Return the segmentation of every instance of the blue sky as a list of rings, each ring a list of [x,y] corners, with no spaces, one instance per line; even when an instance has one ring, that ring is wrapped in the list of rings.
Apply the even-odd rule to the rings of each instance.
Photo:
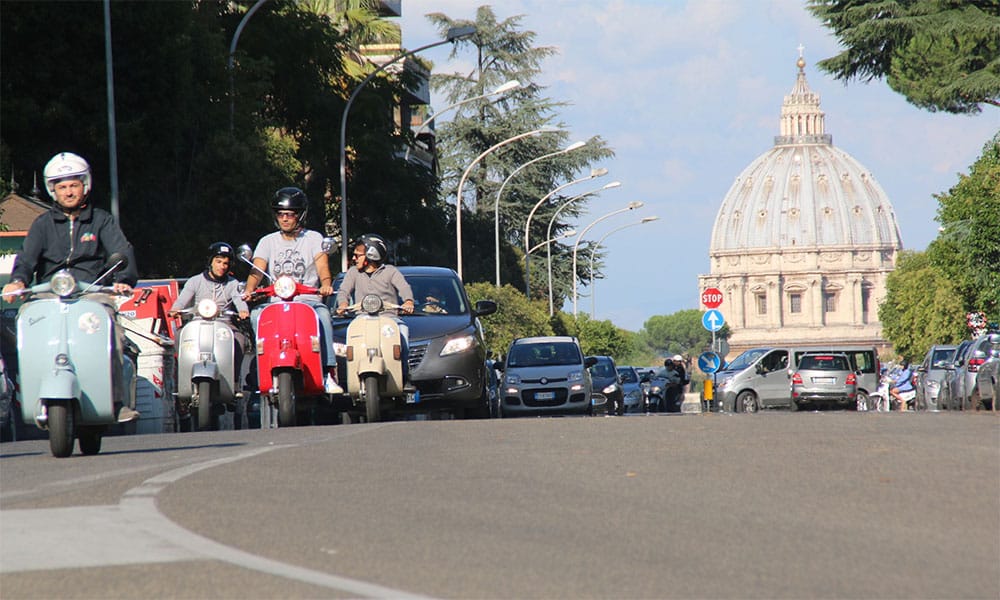
[[[905,249],[924,249],[937,233],[935,194],[948,191],[981,153],[983,145],[1000,127],[1000,110],[988,107],[977,117],[928,112],[913,107],[881,81],[842,83],[819,71],[814,63],[839,52],[837,42],[806,10],[802,0],[505,0],[491,4],[499,20],[522,14],[521,29],[536,32],[535,45],[555,47],[559,53],[545,60],[536,83],[546,86],[545,97],[570,103],[557,116],[575,140],[601,135],[616,155],[599,165],[610,169],[606,177],[565,190],[580,193],[618,179],[623,185],[592,200],[577,230],[636,199],[645,203],[644,208],[610,218],[593,227],[585,238],[597,241],[613,229],[652,215],[661,220],[613,233],[605,239],[606,278],[595,281],[596,317],[637,332],[650,316],[699,307],[698,274],[709,273],[709,237],[723,197],[741,170],[772,147],[783,98],[796,82],[798,45],[804,46],[807,80],[819,95],[833,143],[869,169],[892,201]],[[474,19],[479,2],[468,0],[404,0],[401,22],[405,47],[414,48],[439,39],[425,14],[439,11],[454,19]],[[450,63],[448,45],[421,54],[435,63],[435,72],[469,72],[474,57],[470,54]],[[591,312],[589,286],[579,287],[578,311]],[[432,109],[445,107],[444,99],[432,97]]]

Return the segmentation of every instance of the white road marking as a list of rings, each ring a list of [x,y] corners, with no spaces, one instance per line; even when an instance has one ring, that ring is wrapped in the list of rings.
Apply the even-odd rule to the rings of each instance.
[[[195,560],[220,560],[234,565],[301,582],[346,592],[356,597],[417,599],[426,597],[269,559],[218,543],[183,528],[168,519],[156,509],[155,496],[168,485],[196,472],[252,457],[284,446],[270,446],[250,450],[231,456],[177,468],[150,478],[126,492],[117,506],[92,506],[46,509],[8,510],[0,513],[0,573]]]

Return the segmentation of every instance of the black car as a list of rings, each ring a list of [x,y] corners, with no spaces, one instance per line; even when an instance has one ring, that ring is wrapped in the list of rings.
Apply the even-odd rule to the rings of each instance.
[[[620,376],[614,360],[609,356],[595,356],[596,363],[589,368],[591,375],[594,394],[601,394],[606,398],[607,414],[624,415],[624,393]]]
[[[413,314],[399,316],[409,329],[409,346],[408,363],[410,379],[420,393],[414,395],[414,402],[406,406],[413,412],[448,412],[459,418],[485,418],[490,417],[489,378],[482,327],[478,318],[496,312],[496,302],[483,300],[471,305],[463,285],[456,272],[448,268],[424,266],[399,266],[400,271],[414,291],[415,309]],[[338,317],[333,309],[334,344],[344,344],[346,337],[346,329],[352,317]],[[338,357],[338,370],[346,374],[346,359]],[[343,274],[334,282],[334,288],[339,289]]]

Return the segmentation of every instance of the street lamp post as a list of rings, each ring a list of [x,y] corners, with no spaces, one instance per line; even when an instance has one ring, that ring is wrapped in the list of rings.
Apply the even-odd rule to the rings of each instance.
[[[380,65],[367,76],[353,91],[349,97],[342,114],[340,133],[340,154],[339,158],[340,166],[341,216],[341,255],[342,271],[346,272],[348,265],[348,260],[347,207],[348,199],[346,179],[346,130],[349,111],[354,101],[362,89],[378,74],[391,65],[403,59],[425,50],[474,35],[477,31],[475,26],[465,26],[448,29],[444,40],[440,40],[400,54],[389,61]]]
[[[497,95],[505,94],[507,92],[519,88],[522,84],[516,80],[510,80],[490,92],[471,97],[465,99],[451,104],[429,116],[423,122],[413,133],[414,140],[424,131],[428,128],[431,122],[443,113],[456,108],[467,103]],[[411,147],[408,146],[403,160],[408,160],[410,155]]]
[[[573,288],[573,310],[574,318],[577,317],[578,300],[577,269],[577,257],[578,247],[583,237],[593,226],[602,221],[618,214],[642,207],[644,203],[640,201],[634,201],[629,203],[626,207],[606,214],[600,217],[589,224],[584,229],[579,235],[573,248],[572,272]]]
[[[549,239],[543,242],[537,244],[528,250],[529,255],[530,254],[544,246],[548,246],[560,240],[576,235],[577,233],[575,229],[570,230],[565,232],[554,238]]]
[[[235,100],[234,77],[234,57],[237,44],[243,30],[246,24],[253,15],[267,0],[258,0],[247,12],[241,20],[235,31],[230,45],[227,66],[229,76],[230,98],[230,131],[232,134],[234,127],[234,104]]]
[[[462,195],[462,189],[467,178],[473,167],[488,154],[506,145],[527,137],[547,133],[561,131],[557,128],[547,127],[544,127],[513,136],[495,144],[483,152],[472,161],[464,171],[457,188],[456,197],[456,213],[457,273],[460,279],[462,278],[463,255],[462,239],[461,216],[463,204]]]
[[[502,193],[506,185],[518,172],[531,165],[545,159],[562,154],[566,153],[586,145],[585,141],[578,141],[562,149],[537,157],[526,162],[514,169],[504,180],[498,190],[495,201],[495,283],[496,287],[500,287],[500,244],[499,221],[499,204]]]
[[[643,218],[639,221],[624,225],[610,231],[600,238],[595,245],[591,248],[590,261],[590,281],[592,305],[591,310],[591,318],[595,318],[596,297],[596,293],[593,274],[595,258],[597,248],[601,246],[605,239],[612,234],[623,229],[655,221],[660,218],[656,216],[651,216]]]
[[[542,197],[533,207],[529,213],[526,221],[524,235],[525,259],[525,293],[530,299],[530,260],[529,239],[530,223],[536,211],[551,197],[566,187],[598,177],[606,175],[609,171],[605,168],[592,169],[589,176],[577,179],[561,185],[557,187]]]
[[[550,220],[547,228],[546,237],[551,239],[553,225],[560,212],[570,204],[580,199],[607,189],[618,187],[622,184],[618,181],[614,181],[609,183],[602,187],[573,197],[564,202],[554,213]],[[552,264],[551,245],[547,249],[548,293],[549,291],[549,316],[554,316],[553,281]]]

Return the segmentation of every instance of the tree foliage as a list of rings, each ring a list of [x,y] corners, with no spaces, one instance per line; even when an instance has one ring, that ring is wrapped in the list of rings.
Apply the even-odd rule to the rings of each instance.
[[[491,283],[476,283],[466,284],[466,290],[471,302],[488,299],[497,302],[498,310],[493,314],[481,318],[487,348],[495,357],[506,353],[512,341],[520,337],[552,335],[553,330],[549,323],[547,303],[537,300],[530,300],[520,291],[509,285],[498,288]]]
[[[709,347],[712,341],[712,333],[706,330],[702,323],[702,312],[697,309],[686,309],[667,315],[658,315],[651,317],[645,322],[642,334],[645,342],[659,357],[677,354],[688,355],[694,355]],[[728,326],[724,326],[716,335],[723,338],[728,337]]]
[[[820,68],[845,81],[857,78],[867,81],[884,78],[889,86],[913,104],[926,110],[959,113],[979,113],[983,103],[1000,107],[1000,4],[994,0],[809,0],[809,10],[831,30],[845,48],[840,54],[819,62]]]
[[[467,73],[434,74],[431,85],[446,92],[449,104],[486,93],[511,80],[518,80],[523,86],[499,99],[494,98],[462,105],[452,120],[438,128],[443,193],[456,198],[459,180],[468,171],[460,202],[474,216],[463,215],[463,277],[468,281],[495,281],[495,236],[498,228],[501,236],[500,281],[523,286],[523,254],[524,228],[527,216],[536,203],[559,185],[578,179],[577,174],[613,154],[598,136],[587,140],[587,145],[569,153],[555,155],[519,170],[522,165],[566,147],[569,141],[566,132],[548,133],[503,145],[469,169],[475,159],[490,148],[518,134],[546,127],[560,127],[554,115],[561,104],[543,96],[544,88],[533,82],[544,58],[556,52],[554,48],[534,45],[534,32],[520,30],[520,15],[499,21],[490,6],[480,6],[475,21],[454,20],[441,13],[427,15],[443,33],[451,27],[476,25],[478,34],[455,44],[453,53],[475,50],[478,54],[474,67]],[[584,190],[568,189],[566,194],[550,196],[548,203],[535,212],[529,233],[531,245],[545,241],[545,233],[558,205]],[[568,221],[580,215],[587,205],[584,198],[564,210],[553,225],[553,237],[570,229]],[[547,269],[532,268],[533,298],[548,297]],[[570,272],[554,268],[554,286],[561,305],[564,292],[571,287]],[[553,245],[553,264],[564,264],[571,250],[567,245],[557,243]],[[577,276],[590,278],[584,263]],[[515,172],[499,198],[500,186]],[[495,227],[497,202],[499,202],[499,227]]]

